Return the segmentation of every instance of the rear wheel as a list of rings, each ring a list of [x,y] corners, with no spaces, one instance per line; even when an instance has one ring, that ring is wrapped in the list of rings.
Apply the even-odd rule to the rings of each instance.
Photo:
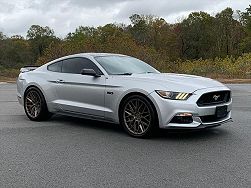
[[[145,97],[138,95],[134,95],[129,97],[123,102],[120,112],[120,123],[121,123],[128,134],[134,137],[146,137],[152,135],[153,131],[156,126],[156,115],[154,110],[151,104]]]
[[[33,121],[41,121],[49,119],[51,117],[51,113],[48,111],[45,99],[42,93],[38,88],[34,87],[30,87],[25,93],[24,100],[24,106],[25,112],[28,118]]]

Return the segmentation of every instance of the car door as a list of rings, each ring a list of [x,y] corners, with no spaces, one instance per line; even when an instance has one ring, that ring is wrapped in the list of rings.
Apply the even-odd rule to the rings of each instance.
[[[62,73],[57,75],[58,76],[57,81],[57,85],[56,89],[59,103],[61,109],[66,112],[70,112],[92,116],[96,116],[99,117],[104,118],[104,108],[105,100],[104,102],[105,84],[105,77],[98,67],[90,60],[86,58],[79,57],[73,58],[63,60],[62,65]],[[87,75],[82,75],[81,73],[82,69],[92,69],[96,71],[96,73],[100,75],[100,77],[96,77]]]

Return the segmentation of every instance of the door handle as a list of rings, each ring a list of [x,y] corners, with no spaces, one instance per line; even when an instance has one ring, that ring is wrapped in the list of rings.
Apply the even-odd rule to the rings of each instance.
[[[65,83],[65,81],[61,79],[56,80],[57,83]]]

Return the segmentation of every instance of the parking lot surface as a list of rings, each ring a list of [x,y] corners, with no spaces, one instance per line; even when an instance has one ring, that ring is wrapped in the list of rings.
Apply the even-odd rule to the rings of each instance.
[[[51,120],[44,122],[33,122],[28,120],[22,107],[18,103],[16,97],[16,85],[1,83],[0,88],[0,187],[251,187],[251,85],[247,84],[235,85],[227,85],[233,90],[233,123],[229,123],[216,128],[203,131],[187,132],[177,132],[162,130],[151,139],[136,139],[129,136],[117,125],[56,115]]]

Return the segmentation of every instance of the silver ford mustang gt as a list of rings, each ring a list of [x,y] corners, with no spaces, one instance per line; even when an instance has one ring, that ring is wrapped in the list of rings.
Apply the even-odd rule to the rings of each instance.
[[[25,112],[29,119],[35,121],[40,121],[48,119],[52,114],[57,113],[73,116],[88,118],[121,124],[129,135],[136,137],[140,137],[149,136],[156,127],[166,129],[171,128],[194,129],[212,127],[225,123],[231,119],[231,112],[232,102],[230,89],[217,81],[207,78],[189,75],[168,73],[161,73],[149,65],[138,59],[129,56],[117,54],[93,53],[86,53],[67,56],[50,62],[40,67],[34,67],[30,66],[22,68],[19,76],[17,80],[17,96],[19,101],[24,107]]]

